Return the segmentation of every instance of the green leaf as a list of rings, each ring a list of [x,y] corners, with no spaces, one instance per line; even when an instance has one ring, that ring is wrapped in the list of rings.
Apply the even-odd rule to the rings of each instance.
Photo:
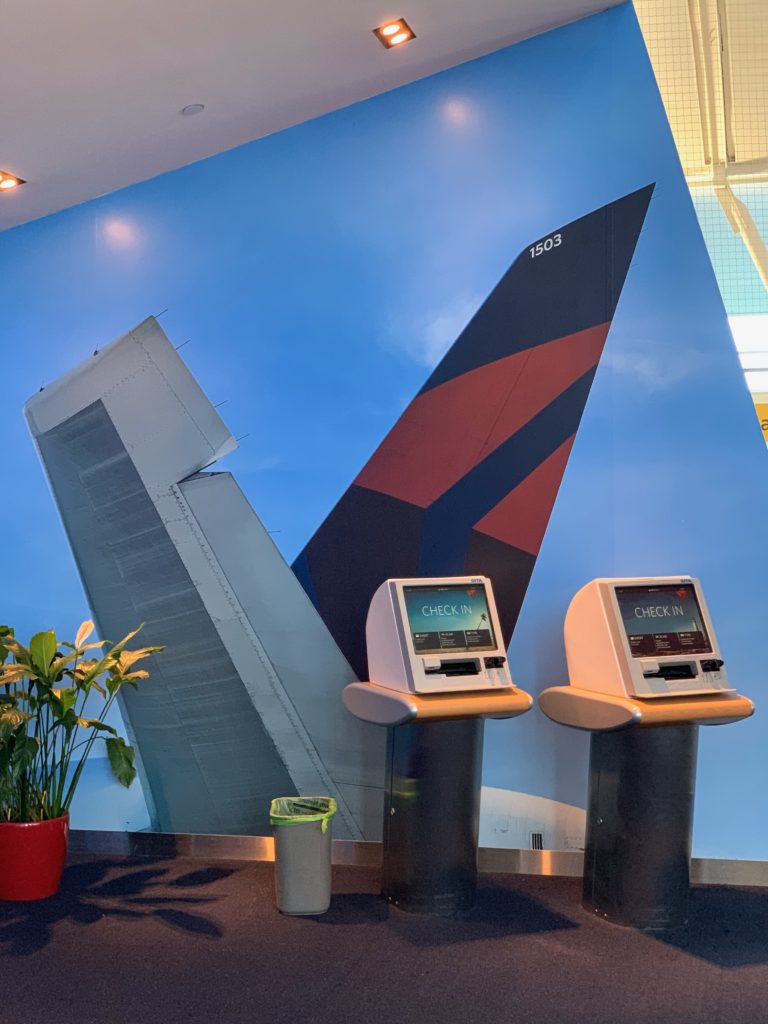
[[[127,788],[131,785],[136,776],[136,770],[134,766],[135,752],[122,737],[110,738],[105,741],[110,764],[117,781]]]
[[[146,648],[129,651],[122,651],[119,656],[117,664],[120,670],[123,672],[127,671],[135,662],[146,658],[153,654],[164,651],[164,646],[151,646]]]
[[[9,648],[2,643],[3,638],[13,639],[13,628],[1,624],[0,629],[0,663],[5,661],[9,653]]]
[[[31,665],[29,651],[25,648],[12,636],[9,635],[3,638],[3,646],[9,650],[15,657],[17,661],[27,665]]]
[[[55,676],[62,672],[69,664],[77,660],[79,652],[75,651],[68,655],[57,658],[51,663],[50,667],[51,675]]]
[[[99,660],[84,660],[79,664],[75,673],[79,684],[84,690],[89,690],[94,680],[110,667],[112,660],[108,654]]]
[[[64,729],[68,737],[77,726],[78,722],[78,717],[71,708],[58,718],[58,722]]]
[[[31,638],[29,651],[33,665],[42,673],[46,673],[55,655],[57,646],[56,637],[54,630],[49,630],[44,632],[40,632]]]
[[[78,726],[88,729],[93,729],[97,731],[105,731],[117,737],[117,733],[114,728],[99,720],[94,719],[78,718],[77,721]]]
[[[0,741],[4,740],[14,732],[21,725],[26,722],[31,718],[30,714],[15,707],[4,705],[0,709]]]
[[[27,677],[30,679],[36,679],[37,677],[33,670],[27,666],[21,663],[13,662],[0,666],[0,684],[5,686],[14,684]]]
[[[60,689],[55,689],[52,691],[60,708],[59,713],[59,718],[68,712],[75,705],[78,695],[77,689],[73,688],[64,688]]]
[[[95,628],[93,621],[87,620],[82,623],[77,632],[75,640],[75,646],[79,648],[84,644]]]
[[[131,631],[120,641],[115,645],[115,649],[122,650],[127,642],[139,633],[144,627],[144,623],[141,623],[137,628]]]
[[[14,776],[17,778],[30,768],[37,754],[40,743],[40,741],[34,737],[26,736],[21,736],[16,738],[11,761],[11,766]]]

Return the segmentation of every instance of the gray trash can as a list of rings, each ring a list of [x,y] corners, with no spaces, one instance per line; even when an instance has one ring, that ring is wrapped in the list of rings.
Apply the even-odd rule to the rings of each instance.
[[[277,907],[283,913],[289,915],[318,915],[326,912],[330,904],[331,888],[331,820],[337,809],[335,800],[327,797],[287,797],[274,799],[269,810],[275,843],[275,878]]]

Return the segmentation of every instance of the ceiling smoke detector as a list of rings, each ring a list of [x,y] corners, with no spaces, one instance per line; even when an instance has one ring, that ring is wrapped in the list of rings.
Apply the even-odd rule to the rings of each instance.
[[[389,21],[374,29],[374,33],[385,48],[392,48],[398,46],[415,38],[415,34],[404,18],[400,18]]]
[[[185,116],[191,116],[202,112],[205,108],[204,104],[197,103],[187,105],[181,109],[180,113]]]

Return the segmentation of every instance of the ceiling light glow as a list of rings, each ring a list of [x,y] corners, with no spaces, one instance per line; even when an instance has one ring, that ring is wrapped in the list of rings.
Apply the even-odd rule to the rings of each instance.
[[[374,29],[373,32],[385,48],[392,48],[400,45],[415,38],[415,34],[413,30],[403,18],[389,21]]]
[[[460,97],[454,97],[449,99],[442,104],[441,111],[444,120],[455,127],[465,127],[470,123],[473,117],[473,109],[468,101]]]
[[[11,190],[21,185],[26,183],[24,180],[5,171],[0,170],[0,190],[7,191]]]
[[[104,233],[109,242],[117,247],[124,248],[134,247],[140,238],[135,224],[127,218],[114,217],[109,219],[104,223],[103,228]]]

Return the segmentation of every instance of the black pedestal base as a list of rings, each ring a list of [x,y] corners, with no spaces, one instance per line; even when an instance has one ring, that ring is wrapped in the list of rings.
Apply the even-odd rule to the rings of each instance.
[[[583,898],[584,907],[614,923],[647,930],[666,930],[682,926],[687,922],[689,890],[691,836],[698,726],[692,725],[630,729],[592,734],[591,742]]]
[[[385,899],[405,910],[447,916],[464,913],[473,907],[477,882],[477,854],[482,758],[483,719],[459,719],[402,725],[389,730],[388,740],[383,839],[383,870],[382,893]]]

